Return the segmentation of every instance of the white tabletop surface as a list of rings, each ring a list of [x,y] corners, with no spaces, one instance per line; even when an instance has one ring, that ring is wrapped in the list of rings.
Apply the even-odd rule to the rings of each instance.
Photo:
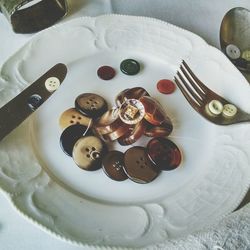
[[[236,1],[230,0],[224,1],[212,0],[208,1],[194,0],[178,0],[174,1],[170,0],[112,0],[68,0],[69,4],[69,15],[59,22],[64,22],[73,18],[86,15],[95,16],[106,13],[116,13],[134,15],[141,15],[155,17],[166,21],[189,30],[201,36],[210,44],[220,49],[219,40],[219,32],[221,20],[226,12],[232,8],[241,6],[250,9],[250,4],[249,0],[242,0]],[[0,192],[0,250],[26,250],[37,249],[70,250],[83,249],[82,247],[76,246],[56,238],[41,230],[21,216],[14,208],[3,192]],[[0,14],[0,66],[17,50],[34,35],[15,34],[12,30],[10,25],[7,21],[4,16]]]

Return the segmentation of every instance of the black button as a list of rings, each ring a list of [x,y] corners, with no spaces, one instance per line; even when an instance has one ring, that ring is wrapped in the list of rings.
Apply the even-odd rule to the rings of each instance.
[[[140,70],[140,65],[136,60],[132,59],[125,59],[127,60],[123,60],[120,65],[120,69],[124,74],[131,75],[136,75]]]
[[[64,153],[68,155],[68,156],[72,156],[72,154],[73,148],[77,140],[83,136],[84,136],[85,133],[87,129],[87,127],[83,125],[77,124],[76,124],[66,128],[62,133],[60,137],[60,145]],[[87,135],[88,135],[92,134],[91,130],[88,130],[86,134]]]
[[[28,101],[28,105],[32,110],[36,110],[43,102],[42,97],[40,95],[36,94],[33,95],[29,97],[27,103]]]

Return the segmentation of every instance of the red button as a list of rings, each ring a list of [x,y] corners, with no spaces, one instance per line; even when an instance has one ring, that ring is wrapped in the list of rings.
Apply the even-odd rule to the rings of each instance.
[[[160,137],[150,140],[147,146],[147,153],[149,158],[159,169],[164,170],[172,170],[178,167],[181,162],[181,153],[178,147],[171,141],[163,137]]]
[[[159,92],[165,94],[169,94],[173,93],[176,87],[173,81],[167,79],[163,79],[159,81],[158,80],[157,87],[157,88]]]

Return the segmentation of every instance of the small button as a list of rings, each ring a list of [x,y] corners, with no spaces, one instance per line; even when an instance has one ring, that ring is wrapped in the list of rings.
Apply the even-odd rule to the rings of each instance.
[[[105,145],[98,137],[94,136],[86,136],[81,138],[76,142],[74,146],[72,155],[73,159],[76,164],[76,165],[85,170],[93,171],[98,169],[102,167],[102,159],[104,155],[107,151],[107,149]]]
[[[145,110],[143,105],[139,100],[133,99],[128,99],[120,106],[119,113],[120,118],[124,123],[129,124],[136,124],[142,120],[145,114]]]
[[[242,52],[242,56],[241,57],[247,61],[249,62],[250,60],[250,50],[246,50]]]
[[[209,102],[208,107],[209,111],[214,115],[216,116],[222,113],[223,109],[223,105],[220,101],[216,100],[211,100],[213,101]]]
[[[99,117],[107,111],[108,107],[107,103],[104,98],[96,94],[92,93],[85,93],[78,96],[75,101],[75,106],[78,111],[87,116],[92,118],[96,118]]]
[[[152,182],[159,174],[159,169],[155,168],[155,167],[149,159],[145,151],[145,148],[137,146],[129,148],[125,153],[124,158],[125,167],[124,169],[129,178],[133,181],[139,183],[143,183],[141,184]]]
[[[79,112],[74,108],[69,108],[71,109],[68,109],[62,113],[59,119],[59,124],[62,129],[64,129],[68,127],[69,126],[76,124],[80,124],[86,126],[91,126],[92,122],[92,119],[86,116],[85,116]]]
[[[36,94],[35,94],[31,96],[30,96],[27,101],[28,105],[33,111],[37,109],[43,102],[42,97],[40,95]]]
[[[229,58],[234,60],[240,58],[241,54],[241,52],[239,48],[236,45],[230,44],[228,46],[227,44],[226,50],[226,54]]]
[[[236,115],[237,111],[237,107],[235,105],[231,104],[226,104],[225,106],[224,104],[223,110],[223,114],[225,117],[232,118]]]
[[[174,92],[176,87],[173,81],[167,79],[163,79],[157,82],[157,88],[160,93],[165,94],[170,94]]]
[[[112,179],[118,181],[123,181],[127,179],[128,177],[125,172],[124,169],[124,155],[122,152],[118,151],[109,151],[107,155],[103,158],[102,162],[103,166],[102,166],[104,171],[108,177],[109,176]]]
[[[169,120],[170,120],[167,116],[160,103],[153,98],[149,96],[144,96],[139,99],[140,101],[143,105],[145,110],[145,114],[144,118],[150,123],[157,126],[162,124],[164,121]]]
[[[49,78],[45,81],[45,85],[46,89],[50,92],[52,92],[58,89],[60,85],[60,80],[56,77],[51,77]]]
[[[85,135],[89,135],[91,134],[91,130],[87,130],[87,127],[83,125],[76,124],[66,128],[62,133],[60,137],[60,145],[64,153],[68,155],[68,156],[72,156],[73,147],[78,139]]]
[[[159,138],[154,138],[149,141],[147,145],[147,153],[150,160],[161,170],[172,170],[178,167],[181,162],[181,153],[178,147],[171,141],[163,137],[157,137]]]
[[[136,60],[132,59],[125,59],[127,60],[123,60],[120,65],[120,68],[123,73],[127,75],[136,75],[140,70],[140,65]]]
[[[115,74],[115,72],[114,68],[113,68],[109,66],[103,66],[99,68],[98,67],[97,74],[99,77],[100,78],[103,80],[112,80],[110,79],[114,78]]]

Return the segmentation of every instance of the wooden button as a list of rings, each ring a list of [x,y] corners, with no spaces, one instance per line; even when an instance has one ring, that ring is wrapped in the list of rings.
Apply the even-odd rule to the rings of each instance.
[[[91,134],[91,130],[87,130],[87,127],[83,125],[76,124],[66,128],[62,133],[60,137],[60,145],[64,153],[68,155],[68,156],[72,156],[73,147],[78,139],[85,135],[89,135]]]
[[[131,180],[135,182],[145,184],[143,183],[148,183],[154,180],[159,174],[159,169],[157,169],[149,159],[145,150],[145,148],[138,146],[134,146],[136,147],[132,147],[125,152],[124,158],[125,168],[124,168],[126,173]]]
[[[107,149],[104,143],[98,137],[94,136],[86,136],[81,138],[76,142],[74,146],[72,155],[73,159],[76,164],[76,165],[85,170],[93,171],[98,169],[101,168],[102,164],[102,158],[107,151]]]
[[[154,138],[148,142],[147,149],[147,153],[150,160],[161,170],[172,170],[178,167],[181,162],[181,153],[179,149],[176,145],[176,144],[169,140],[163,137],[157,137],[159,138]]]
[[[92,119],[86,116],[85,116],[79,112],[74,108],[70,108],[62,113],[59,119],[59,124],[62,130],[68,127],[69,126],[76,124],[80,124],[86,126],[91,126],[92,122]]]
[[[124,155],[122,152],[118,151],[111,151],[104,157],[102,162],[103,166],[102,166],[104,171],[107,175],[109,177],[114,180],[119,181],[123,181],[127,179],[128,177],[125,172],[124,169]]]
[[[99,68],[98,67],[97,74],[99,77],[100,78],[103,80],[112,80],[110,79],[114,78],[115,74],[115,70],[112,67],[108,66],[103,66]]]

